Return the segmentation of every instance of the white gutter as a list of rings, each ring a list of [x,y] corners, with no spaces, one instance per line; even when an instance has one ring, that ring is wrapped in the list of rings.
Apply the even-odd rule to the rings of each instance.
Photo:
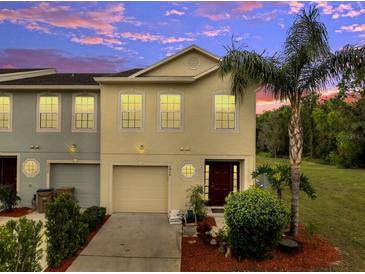
[[[36,70],[19,72],[9,73],[0,74],[0,82],[15,80],[28,78],[42,76],[46,75],[55,74],[57,73],[56,69],[43,69],[41,70]]]

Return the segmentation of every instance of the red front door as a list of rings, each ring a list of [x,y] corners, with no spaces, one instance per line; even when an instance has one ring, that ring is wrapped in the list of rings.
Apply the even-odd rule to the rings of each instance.
[[[207,162],[206,165],[209,165],[209,200],[208,205],[213,206],[221,206],[225,204],[225,199],[228,195],[234,188],[234,177],[236,178],[235,180],[236,188],[238,184],[238,179],[237,175],[238,174],[234,175],[234,169],[236,173],[238,167],[237,163],[229,162]]]
[[[16,189],[17,173],[17,158],[12,156],[8,156],[10,157],[0,157],[0,186],[10,186]]]

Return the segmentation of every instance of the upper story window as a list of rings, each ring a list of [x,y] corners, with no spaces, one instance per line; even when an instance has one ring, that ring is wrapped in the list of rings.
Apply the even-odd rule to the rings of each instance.
[[[60,131],[60,96],[58,95],[40,95],[38,98],[38,131]]]
[[[233,95],[215,95],[214,98],[214,115],[215,115],[214,119],[215,129],[220,130],[235,130],[236,128],[236,107],[235,96]]]
[[[73,131],[80,132],[84,132],[82,131],[88,132],[96,130],[96,97],[93,95],[77,95],[73,97],[73,107],[74,111],[73,116]]]
[[[160,125],[161,129],[179,129],[181,128],[181,124],[182,116],[181,117],[182,109],[181,105],[182,97],[181,99],[182,96],[178,94],[161,94],[160,97]]]
[[[142,94],[122,94],[121,97],[121,128],[124,129],[133,129],[138,130],[142,129],[143,125],[143,98]]]
[[[10,131],[11,129],[11,120],[12,116],[11,109],[12,109],[11,104],[12,104],[11,100],[11,96],[7,95],[1,95],[0,93],[0,131]]]

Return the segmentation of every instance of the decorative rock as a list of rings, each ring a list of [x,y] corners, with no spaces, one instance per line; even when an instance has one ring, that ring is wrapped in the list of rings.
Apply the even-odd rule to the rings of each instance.
[[[286,253],[290,254],[298,250],[300,246],[298,242],[295,241],[290,239],[285,239],[285,238],[280,241],[279,240],[278,246],[280,249]]]
[[[218,252],[221,254],[225,254],[226,253],[226,249],[225,246],[221,246],[218,248]]]
[[[210,242],[210,245],[214,246],[217,245],[217,241],[213,238]]]
[[[231,249],[232,248],[228,247],[227,248],[225,256],[227,258],[232,256]]]

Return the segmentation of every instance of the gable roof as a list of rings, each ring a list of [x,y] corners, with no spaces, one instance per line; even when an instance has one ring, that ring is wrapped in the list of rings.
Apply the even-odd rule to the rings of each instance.
[[[187,52],[194,50],[199,52],[204,55],[216,61],[220,61],[220,57],[193,44],[193,45],[190,46],[178,52],[155,63],[148,67],[133,74],[128,77],[130,78],[134,78],[139,76],[160,66],[186,53]]]
[[[27,72],[33,71],[46,70],[50,68],[0,68],[0,74],[8,74],[12,73]]]

